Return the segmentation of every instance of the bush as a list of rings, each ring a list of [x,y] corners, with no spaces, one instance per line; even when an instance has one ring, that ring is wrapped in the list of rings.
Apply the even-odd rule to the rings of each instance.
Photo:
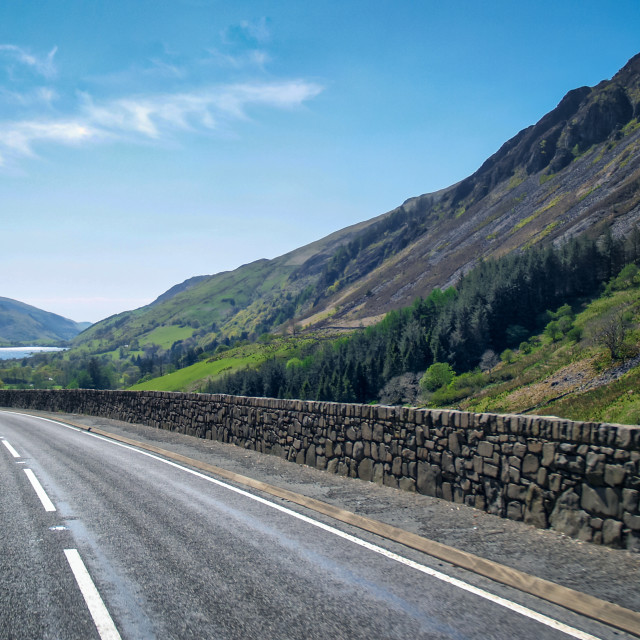
[[[508,364],[512,362],[514,357],[514,352],[510,349],[506,349],[501,353],[501,357],[500,355],[502,361]]]
[[[455,373],[450,364],[437,362],[430,366],[420,380],[419,384],[420,388],[423,392],[432,392],[442,387],[447,385],[453,380]]]

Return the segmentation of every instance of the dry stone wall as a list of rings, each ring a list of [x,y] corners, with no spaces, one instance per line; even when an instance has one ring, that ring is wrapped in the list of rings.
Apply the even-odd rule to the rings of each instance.
[[[100,416],[146,425],[233,444],[334,473],[442,498],[543,528],[550,527],[585,541],[640,551],[640,427],[571,421],[546,417],[486,414],[380,406],[183,393],[76,390],[0,390],[0,406]]]

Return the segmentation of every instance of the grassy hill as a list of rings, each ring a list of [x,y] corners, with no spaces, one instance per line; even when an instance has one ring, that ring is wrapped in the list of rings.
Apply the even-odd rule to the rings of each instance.
[[[206,390],[208,383],[225,375],[246,368],[255,368],[267,360],[274,358],[287,361],[300,356],[310,347],[318,343],[320,338],[310,336],[300,336],[296,337],[280,337],[254,343],[244,344],[203,359],[187,367],[166,374],[162,376],[142,381],[130,387],[129,390],[185,391],[189,392]]]
[[[57,346],[64,342],[70,341],[86,327],[88,323],[78,323],[63,317],[9,298],[0,298],[0,346],[26,346],[35,344],[43,346]]]

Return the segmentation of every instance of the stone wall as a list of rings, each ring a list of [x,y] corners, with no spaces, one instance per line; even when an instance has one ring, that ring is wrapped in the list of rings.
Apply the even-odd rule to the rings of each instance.
[[[474,414],[465,412],[218,395],[153,392],[71,390],[53,391],[27,390],[0,390],[0,406],[100,416],[146,425],[233,444],[332,472],[449,500],[543,528],[550,527],[585,541],[640,550],[640,427],[580,422],[533,416]]]

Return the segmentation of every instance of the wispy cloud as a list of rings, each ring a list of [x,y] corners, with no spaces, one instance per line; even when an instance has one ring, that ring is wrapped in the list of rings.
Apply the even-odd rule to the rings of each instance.
[[[22,92],[12,91],[4,87],[0,87],[0,99],[6,103],[21,106],[19,107],[34,106],[49,106],[57,99],[58,95],[56,91],[48,87],[39,87],[27,92]]]
[[[86,124],[78,121],[68,120],[70,121],[27,121],[0,125],[0,165],[5,164],[8,157],[25,156],[34,156],[33,148],[34,144],[48,142],[67,145],[80,143],[100,136],[101,132]]]
[[[221,52],[217,49],[212,48],[207,50],[211,55],[211,60],[223,67],[238,69],[248,67],[257,67],[264,70],[265,65],[272,59],[266,51],[258,49],[252,49],[236,55]]]
[[[47,79],[53,78],[56,74],[56,68],[54,64],[54,57],[57,51],[57,46],[52,48],[50,52],[44,56],[38,56],[31,53],[25,49],[13,44],[0,44],[0,54],[32,69]]]
[[[113,132],[134,132],[154,139],[177,129],[190,130],[200,127],[214,129],[221,121],[240,120],[247,118],[247,109],[252,106],[262,106],[280,108],[293,108],[318,95],[322,89],[319,85],[303,81],[290,81],[275,83],[237,84],[203,89],[190,92],[125,98],[102,104],[95,104],[86,98],[84,110],[86,119],[94,125]]]
[[[265,83],[245,83],[203,88],[189,92],[135,96],[97,103],[84,93],[81,97],[81,105],[75,117],[56,120],[48,119],[0,123],[0,164],[6,163],[8,159],[35,155],[34,147],[45,142],[69,145],[109,139],[151,139],[156,140],[170,136],[177,131],[214,130],[229,123],[249,119],[248,110],[260,107],[284,109],[296,108],[323,91],[320,85],[302,80]]]

